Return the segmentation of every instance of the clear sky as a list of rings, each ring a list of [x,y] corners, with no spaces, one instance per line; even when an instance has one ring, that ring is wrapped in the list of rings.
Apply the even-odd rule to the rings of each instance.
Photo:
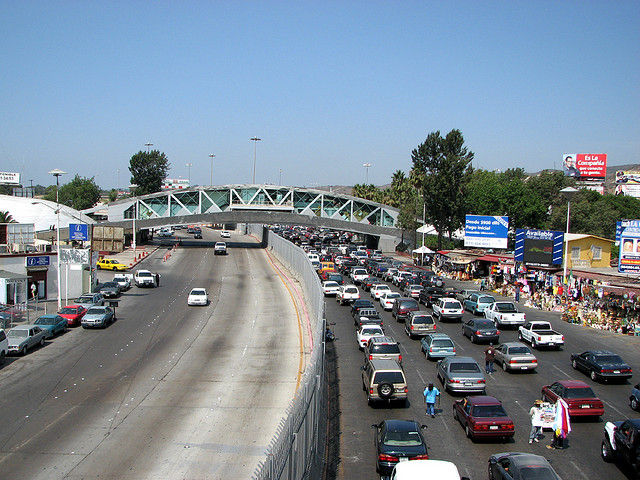
[[[215,153],[214,184],[250,182],[254,147],[249,138],[256,135],[264,140],[257,145],[257,182],[278,183],[281,168],[283,185],[352,184],[365,181],[364,162],[371,163],[370,182],[387,184],[394,169],[410,170],[410,152],[432,131],[459,128],[475,155],[474,166],[489,169],[523,167],[529,172],[561,165],[561,153],[608,153],[610,164],[640,163],[640,1],[371,1],[107,1],[1,1],[0,25],[0,171],[21,171],[25,183],[52,183],[46,172],[54,168],[93,177],[104,187],[119,186],[129,185],[128,159],[150,141],[171,161],[170,177],[187,177],[190,162],[192,184],[210,184],[210,153]]]

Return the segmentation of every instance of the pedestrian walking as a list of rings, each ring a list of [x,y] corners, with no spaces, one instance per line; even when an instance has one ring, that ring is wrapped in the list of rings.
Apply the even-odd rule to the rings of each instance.
[[[440,391],[435,387],[433,383],[429,383],[425,389],[423,393],[425,398],[426,410],[426,414],[431,416],[433,419],[435,416],[435,405],[436,401],[440,394]]]
[[[486,280],[483,278],[482,277],[480,284],[480,291],[482,291],[486,290]]]
[[[494,366],[495,354],[495,350],[492,341],[487,349],[486,347],[485,352],[484,350],[485,356],[485,370],[487,374],[491,374],[495,372]]]
[[[542,432],[542,420],[541,413],[542,400],[535,400],[534,404],[531,408],[529,412],[531,419],[531,428],[529,436],[529,445],[533,442],[539,442],[539,437]]]

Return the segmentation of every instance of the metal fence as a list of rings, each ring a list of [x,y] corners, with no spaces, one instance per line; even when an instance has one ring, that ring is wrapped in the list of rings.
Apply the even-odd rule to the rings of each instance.
[[[28,324],[33,322],[40,316],[47,313],[47,309],[51,313],[55,313],[55,304],[53,307],[44,301],[40,302],[31,301],[27,303],[11,304],[0,304],[0,328],[9,329],[19,324]]]
[[[325,327],[324,300],[319,279],[316,273],[303,250],[292,243],[272,233],[268,234],[265,229],[266,246],[301,284],[304,292],[304,299],[310,316],[312,352],[302,377],[300,387],[279,424],[266,452],[266,457],[258,466],[253,476],[254,480],[317,480],[322,478],[326,445],[327,393],[324,368],[325,354],[324,333]],[[263,231],[262,226],[248,225],[247,232],[262,239]]]

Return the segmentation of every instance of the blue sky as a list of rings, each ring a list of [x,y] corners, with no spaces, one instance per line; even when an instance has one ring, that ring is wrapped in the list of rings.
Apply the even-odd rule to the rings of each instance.
[[[410,170],[410,152],[433,130],[460,129],[475,157],[474,166],[489,169],[523,167],[529,172],[560,165],[562,152],[607,153],[610,165],[640,162],[640,1],[432,2],[389,1],[153,2],[121,1],[30,2],[0,1],[0,93],[0,171],[21,171],[25,182],[51,183],[46,171],[55,168],[95,178],[102,187],[116,186],[129,185],[128,159],[149,141],[171,159],[171,177],[187,177],[190,162],[192,183],[209,184],[211,152],[215,154],[214,184],[250,182],[253,157],[252,136],[259,135],[256,181],[277,183],[280,168],[284,185],[352,184],[365,181],[364,161],[371,163],[370,182],[386,184],[395,169]]]

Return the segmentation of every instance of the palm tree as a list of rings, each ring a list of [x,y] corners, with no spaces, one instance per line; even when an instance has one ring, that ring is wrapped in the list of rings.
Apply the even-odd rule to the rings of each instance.
[[[0,223],[17,223],[16,221],[8,211],[0,211]]]

